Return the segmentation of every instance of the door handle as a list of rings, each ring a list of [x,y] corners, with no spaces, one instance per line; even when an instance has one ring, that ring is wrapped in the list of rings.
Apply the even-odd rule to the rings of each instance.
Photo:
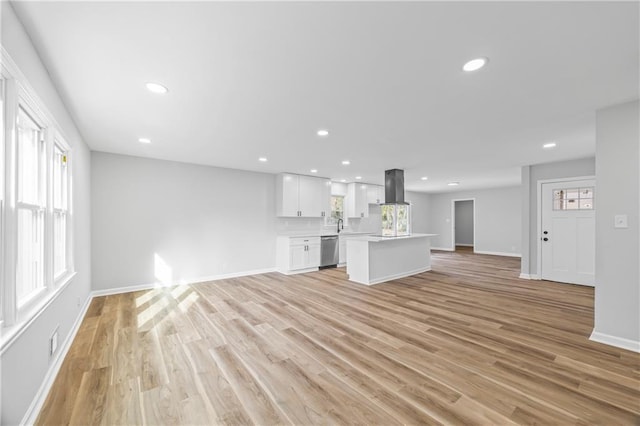
[[[548,239],[549,238],[545,237],[544,236],[543,241],[547,242],[545,241],[548,241]]]
[[[548,234],[548,231],[544,231],[543,234],[546,235]]]

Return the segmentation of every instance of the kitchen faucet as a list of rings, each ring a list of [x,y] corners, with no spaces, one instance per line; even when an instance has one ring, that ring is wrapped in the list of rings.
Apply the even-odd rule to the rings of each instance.
[[[337,222],[337,231],[338,233],[342,230],[344,229],[344,222],[342,218],[339,218]],[[342,223],[342,228],[341,226]]]

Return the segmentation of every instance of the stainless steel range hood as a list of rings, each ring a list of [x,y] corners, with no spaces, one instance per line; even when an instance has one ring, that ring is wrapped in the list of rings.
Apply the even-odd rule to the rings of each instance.
[[[385,170],[385,204],[398,204],[407,205],[404,199],[404,171],[399,169]]]

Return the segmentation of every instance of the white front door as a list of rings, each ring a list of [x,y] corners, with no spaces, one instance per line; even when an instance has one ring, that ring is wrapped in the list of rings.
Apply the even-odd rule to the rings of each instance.
[[[541,277],[546,280],[594,286],[595,276],[595,179],[556,182],[542,184],[542,194],[541,248]]]

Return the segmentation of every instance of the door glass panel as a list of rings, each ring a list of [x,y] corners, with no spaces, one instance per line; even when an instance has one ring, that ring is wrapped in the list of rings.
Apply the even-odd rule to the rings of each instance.
[[[594,210],[594,187],[587,187],[585,188],[579,188],[557,189],[553,191],[553,210]]]

